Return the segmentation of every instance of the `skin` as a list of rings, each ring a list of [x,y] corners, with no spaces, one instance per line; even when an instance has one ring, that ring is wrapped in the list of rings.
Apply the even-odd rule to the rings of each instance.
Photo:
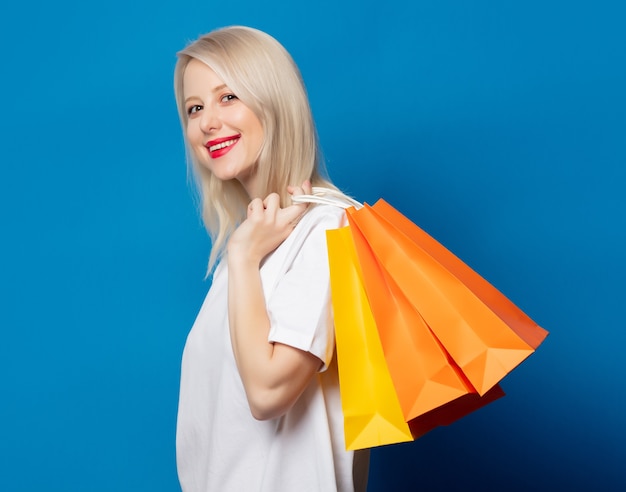
[[[257,196],[256,163],[263,141],[263,128],[255,114],[234,95],[207,65],[192,59],[185,70],[184,81],[185,106],[188,112],[187,139],[198,160],[221,180],[238,179],[251,198],[246,218],[232,235],[227,246],[228,276],[228,307],[230,335],[233,351],[252,414],[256,419],[263,420],[280,417],[289,410],[315,375],[322,363],[316,356],[287,345],[268,342],[270,322],[260,276],[260,265],[263,258],[276,249],[289,235],[307,209],[307,205],[299,204],[281,208],[278,194],[273,193],[262,199]],[[226,154],[214,159],[206,147],[207,141],[240,135],[235,145]],[[289,186],[288,191],[292,196],[311,192],[310,182],[306,181],[299,186]]]

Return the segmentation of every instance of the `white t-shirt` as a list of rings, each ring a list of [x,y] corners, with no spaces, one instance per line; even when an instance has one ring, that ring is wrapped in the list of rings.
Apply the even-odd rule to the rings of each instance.
[[[334,355],[334,332],[330,303],[330,289],[325,230],[340,227],[344,222],[344,210],[330,206],[317,206],[311,208],[289,236],[265,261],[260,270],[263,288],[271,324],[269,339],[310,352],[323,361],[323,366],[290,410],[280,418],[259,422],[252,417],[232,351],[227,314],[227,263],[223,260],[216,269],[211,287],[188,337],[183,354],[177,428],[177,463],[180,482],[184,492],[353,492],[353,453],[345,450],[337,371]]]

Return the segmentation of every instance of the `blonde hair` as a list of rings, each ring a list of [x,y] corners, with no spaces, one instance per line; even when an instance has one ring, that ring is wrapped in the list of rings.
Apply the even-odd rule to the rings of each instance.
[[[323,162],[313,119],[305,87],[299,70],[292,58],[280,43],[266,33],[248,27],[234,26],[216,30],[202,36],[179,52],[174,77],[176,101],[184,135],[188,118],[184,105],[183,80],[185,68],[192,58],[208,65],[239,99],[255,113],[263,126],[264,140],[256,165],[257,181],[262,198],[273,192],[280,194],[282,208],[290,204],[287,185],[299,185],[308,178],[313,185],[335,188],[323,172]],[[246,208],[251,199],[237,179],[221,181],[197,161],[196,157],[190,149],[185,137],[188,160],[200,195],[203,221],[212,241],[212,248],[209,260],[209,272],[223,253],[229,236],[246,217]]]

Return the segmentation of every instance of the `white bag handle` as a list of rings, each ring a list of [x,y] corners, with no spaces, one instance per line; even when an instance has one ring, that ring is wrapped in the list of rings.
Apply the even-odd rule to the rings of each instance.
[[[363,207],[361,203],[357,201],[337,190],[323,187],[313,187],[311,195],[302,195],[292,196],[292,203],[309,203],[333,205],[346,209],[352,207],[359,209]]]

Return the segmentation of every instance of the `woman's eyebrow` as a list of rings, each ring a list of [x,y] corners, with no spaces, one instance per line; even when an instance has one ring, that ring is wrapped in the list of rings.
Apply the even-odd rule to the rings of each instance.
[[[214,93],[216,93],[228,87],[227,86],[226,84],[222,84],[218,86],[212,89],[213,94]],[[184,101],[186,105],[190,100],[195,99],[198,97],[196,96],[191,96],[187,98]]]

